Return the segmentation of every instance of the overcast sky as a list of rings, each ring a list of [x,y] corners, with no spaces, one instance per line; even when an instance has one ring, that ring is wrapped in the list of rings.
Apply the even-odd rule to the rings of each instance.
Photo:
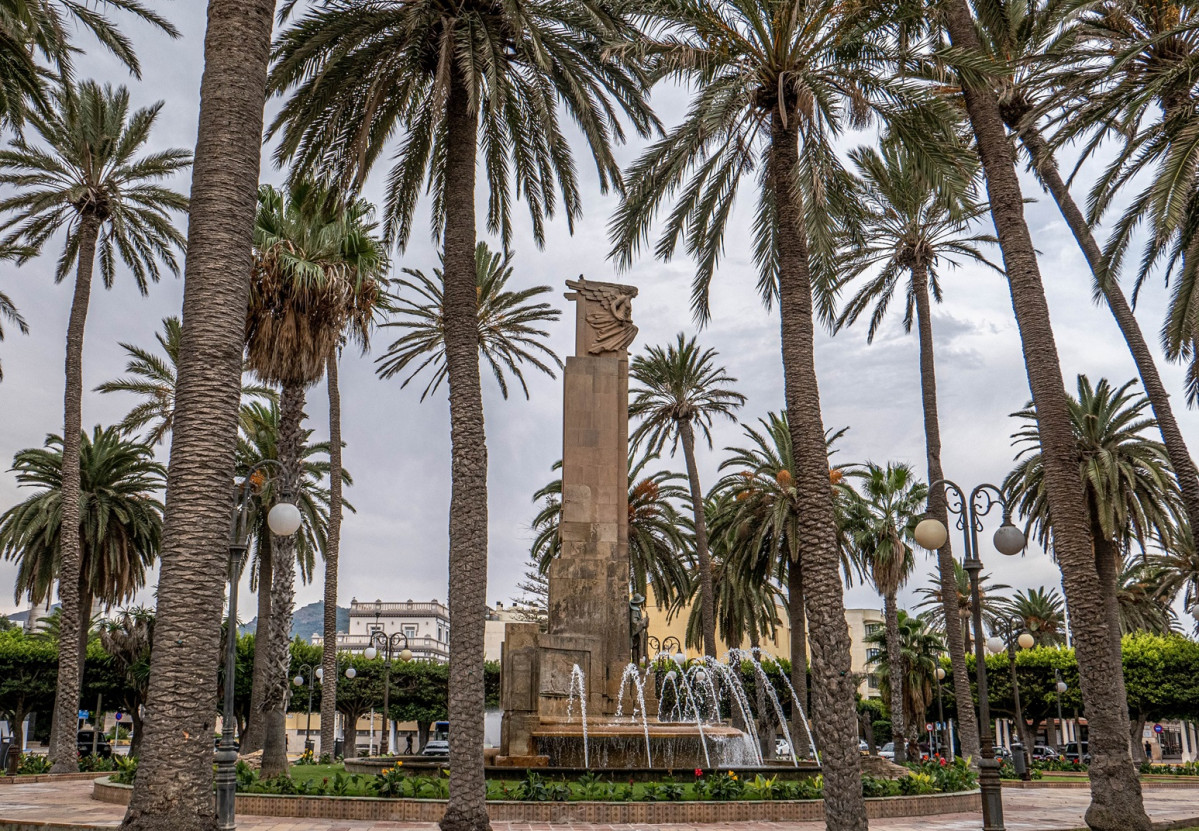
[[[445,389],[420,404],[420,386],[380,381],[374,374],[373,358],[347,353],[342,366],[344,462],[356,482],[346,495],[357,508],[344,522],[339,601],[447,598],[447,515],[450,490],[449,421]],[[934,310],[944,470],[966,488],[981,481],[999,482],[1012,465],[1012,412],[1022,407],[1030,395],[1006,282],[982,268],[966,267],[945,275],[945,302]],[[817,339],[817,363],[826,428],[849,427],[837,461],[904,461],[925,472],[916,338],[903,332],[899,304],[873,345],[866,344],[864,328]],[[61,249],[52,241],[41,258],[20,269],[0,262],[0,288],[21,308],[33,331],[24,338],[8,325],[0,351],[5,377],[0,386],[0,510],[25,497],[6,468],[14,452],[42,444],[46,433],[62,431],[63,350],[72,283],[53,284],[53,264]],[[561,450],[561,380],[529,373],[530,398],[502,399],[493,380],[483,377],[489,456],[490,534],[489,601],[510,600],[528,557],[533,492],[547,481]],[[625,281],[641,289],[632,314],[641,331],[633,350],[697,330],[687,308],[692,265],[682,256],[666,264],[645,257],[620,276],[607,259],[606,225],[616,201],[600,193],[593,170],[579,158],[585,214],[572,238],[561,220],[550,223],[545,250],[537,250],[518,204],[513,286],[550,285],[558,308],[566,309],[563,281],[584,272],[588,279]],[[712,290],[713,321],[699,334],[702,345],[714,348],[748,400],[740,419],[751,423],[784,405],[777,319],[759,303],[749,241],[753,191],[744,190],[731,221],[723,264]],[[1068,389],[1079,372],[1121,384],[1136,373],[1108,311],[1091,303],[1091,275],[1052,202],[1025,175],[1028,219],[1037,247]],[[149,148],[194,147],[206,3],[153,2],[184,34],[178,41],[125,21],[144,66],[143,81],[137,81],[83,36],[77,76],[128,85],[138,106],[165,101]],[[87,325],[84,365],[85,390],[123,374],[125,357],[120,341],[151,347],[163,317],[181,312],[183,282],[168,277],[143,299],[126,272],[110,292],[95,284]],[[1032,547],[1023,558],[1004,559],[990,548],[990,525],[984,537],[984,562],[997,581],[1017,587],[1058,586],[1061,578],[1049,557]],[[125,396],[87,393],[82,404],[84,428],[118,421],[134,402]],[[438,263],[426,213],[407,251],[395,256],[396,266],[432,270]],[[701,447],[698,464],[705,488],[715,481],[722,448],[740,443],[741,426],[731,422],[717,425],[714,452]],[[1199,417],[1182,407],[1182,369],[1160,361],[1187,440],[1199,443]],[[1144,293],[1138,313],[1149,339],[1156,342],[1165,299],[1159,280]],[[318,437],[327,437],[327,398],[323,384],[309,390],[307,412]],[[687,104],[684,90],[659,92],[653,102],[666,124],[678,120]],[[551,346],[564,358],[573,347],[573,316],[565,316],[551,331]],[[878,606],[874,592],[857,586],[846,593],[847,606]],[[933,560],[923,557],[905,595],[928,582]],[[320,583],[297,587],[297,607],[321,597]],[[264,150],[262,181],[283,180]],[[0,561],[0,587],[12,586],[15,566]],[[376,170],[365,195],[378,202],[383,171]],[[0,593],[0,612],[21,608],[6,587]],[[623,164],[635,158],[643,145],[636,141],[620,150]],[[374,353],[380,355],[392,336],[384,329],[375,334]],[[870,140],[869,134],[842,140],[843,151]],[[249,599],[240,617],[254,616]],[[682,470],[681,457],[664,463]]]

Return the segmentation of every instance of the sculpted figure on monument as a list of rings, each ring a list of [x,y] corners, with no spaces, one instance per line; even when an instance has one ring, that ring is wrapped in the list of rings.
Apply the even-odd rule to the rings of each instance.
[[[637,288],[618,284],[586,281],[582,274],[577,280],[565,282],[575,292],[567,295],[568,299],[582,301],[585,305],[585,317],[591,336],[587,352],[593,355],[624,351],[635,339],[638,329],[632,322],[631,311],[631,302],[638,292]]]

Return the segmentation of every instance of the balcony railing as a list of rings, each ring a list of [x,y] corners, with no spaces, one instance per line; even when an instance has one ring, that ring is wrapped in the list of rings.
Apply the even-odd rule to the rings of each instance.
[[[443,660],[448,658],[448,644],[431,637],[408,637],[408,647],[416,659],[430,659]],[[363,652],[371,643],[370,635],[364,635],[339,633],[337,640],[338,651],[342,651],[358,653]],[[312,639],[313,645],[320,645],[324,642],[322,637],[315,635]]]
[[[349,615],[356,617],[373,617],[377,611],[383,616],[411,615],[448,617],[448,608],[445,604],[430,602],[385,602],[380,604],[359,602],[351,604]]]

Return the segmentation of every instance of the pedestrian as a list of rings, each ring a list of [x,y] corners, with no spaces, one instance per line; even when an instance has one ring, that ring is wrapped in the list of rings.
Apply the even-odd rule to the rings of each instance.
[[[411,755],[413,752],[413,739],[411,735],[406,736],[405,755]]]

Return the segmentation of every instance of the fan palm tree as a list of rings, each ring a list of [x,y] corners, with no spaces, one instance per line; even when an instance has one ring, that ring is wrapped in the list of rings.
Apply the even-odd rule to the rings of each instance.
[[[941,275],[944,267],[957,267],[962,261],[979,263],[1003,273],[985,257],[979,246],[996,242],[994,236],[972,232],[972,228],[987,211],[986,204],[975,201],[969,192],[976,166],[962,161],[958,167],[968,171],[964,182],[943,175],[939,186],[923,174],[914,156],[895,142],[885,142],[881,151],[862,147],[850,153],[861,181],[858,191],[862,204],[854,218],[857,233],[845,237],[843,259],[847,266],[845,282],[856,281],[857,288],[837,318],[837,328],[852,325],[864,312],[871,311],[867,340],[872,342],[905,275],[903,330],[910,333],[915,322],[920,346],[920,369],[928,480],[931,484],[943,479],[930,296],[939,302],[942,296]],[[978,758],[978,733],[969,683],[964,643],[957,626],[946,628],[964,755]],[[949,539],[937,554],[947,616],[954,614],[952,593],[955,561]],[[944,490],[939,486],[930,490],[928,512],[948,527]]]
[[[143,399],[132,408],[118,426],[128,434],[148,428],[145,438],[146,443],[159,444],[170,434],[174,422],[176,395],[176,385],[182,335],[182,323],[176,315],[162,319],[162,331],[154,335],[163,354],[159,355],[145,348],[125,343],[120,344],[127,354],[126,377],[100,384],[95,390],[102,393],[125,392]],[[277,400],[277,393],[270,387],[254,384],[243,384],[242,399]]]
[[[323,376],[328,358],[347,330],[355,332],[362,343],[368,340],[388,263],[381,241],[375,237],[371,206],[363,200],[346,200],[333,190],[311,183],[297,181],[285,195],[268,185],[261,186],[254,232],[254,261],[245,331],[247,366],[264,382],[281,386],[278,432],[278,459],[285,474],[281,493],[299,492],[305,389]],[[259,588],[271,594],[271,613],[266,629],[268,677],[259,706],[263,727],[263,775],[277,775],[287,769],[284,722],[290,679],[288,664],[296,550],[295,538],[272,540],[272,582]]]
[[[729,558],[739,560],[742,572],[756,574],[762,582],[772,579],[786,586],[792,687],[802,692],[805,705],[809,702],[805,564],[800,552],[803,527],[802,503],[797,485],[797,471],[787,414],[780,412],[759,420],[759,429],[743,425],[747,446],[725,448],[731,455],[721,463],[720,470],[730,470],[713,488],[720,508],[713,517],[712,534],[729,553]],[[829,467],[829,485],[841,529],[842,510],[849,494],[842,467]],[[852,585],[853,575],[862,571],[853,550],[838,533],[838,552],[846,582]],[[795,719],[792,726],[792,745],[799,752],[809,746],[801,719]],[[845,431],[841,430],[826,437],[826,447],[830,448]]]
[[[1036,253],[1024,212],[1025,202],[992,73],[976,71],[981,64],[991,68],[969,0],[950,0],[938,8],[938,20],[948,35],[966,109],[987,184],[988,199],[1002,253],[1032,396],[1036,407],[1045,473],[1046,496],[1058,520],[1054,549],[1062,573],[1065,598],[1070,609],[1089,727],[1092,801],[1085,816],[1087,824],[1102,831],[1147,831],[1149,825],[1128,746],[1129,725],[1121,665],[1111,649],[1111,627],[1096,567],[1083,482],[1079,478],[1070,409]],[[988,17],[997,4],[982,2],[979,17]]]
[[[630,451],[628,470],[628,541],[631,593],[646,597],[651,588],[658,608],[669,608],[691,592],[692,551],[693,543],[688,531],[686,518],[678,511],[677,504],[687,498],[687,489],[676,483],[684,477],[679,474],[661,470],[650,474],[645,468],[658,460],[657,454],[646,454],[637,459]],[[533,501],[543,505],[531,524],[535,535],[531,548],[531,556],[540,575],[548,575],[550,564],[560,554],[561,544],[558,529],[561,513],[562,482],[558,477],[533,494]],[[551,470],[561,470],[562,462],[557,461]]]
[[[716,657],[715,626],[715,605],[703,493],[695,458],[695,434],[697,428],[711,449],[710,427],[715,416],[734,419],[734,411],[745,402],[744,396],[730,388],[736,381],[721,367],[714,364],[718,354],[713,349],[701,350],[694,337],[688,339],[680,332],[675,343],[665,347],[649,346],[644,355],[635,356],[629,367],[629,378],[637,385],[630,390],[629,416],[641,420],[629,439],[634,447],[644,445],[649,452],[659,454],[669,439],[673,456],[681,441],[688,477],[698,562],[699,603],[703,652],[710,657]]]
[[[72,54],[78,50],[70,44],[68,32],[74,27],[86,29],[137,78],[141,77],[139,64],[131,42],[103,12],[109,10],[126,12],[175,38],[180,34],[172,24],[137,0],[101,0],[96,4],[69,0],[0,0],[0,128],[6,123],[19,125],[30,108],[45,111],[49,97],[43,87],[47,74],[38,62],[39,57],[52,63],[57,76],[70,78]]]
[[[8,296],[0,291],[0,320],[6,319],[14,325],[23,334],[28,334],[29,328],[27,323],[16,307]],[[4,341],[4,330],[2,325],[0,325],[0,342]],[[3,373],[2,364],[0,364],[0,381],[3,381]]]
[[[1052,588],[1046,591],[1042,586],[1030,589],[1017,591],[1013,597],[1000,600],[1002,608],[999,614],[1007,618],[1018,617],[1024,622],[1022,627],[1034,637],[1037,646],[1058,646],[1066,643],[1064,605],[1059,592]]]
[[[479,354],[492,371],[504,398],[509,397],[505,370],[518,381],[527,399],[530,395],[520,365],[527,363],[551,377],[556,377],[550,363],[562,368],[562,361],[544,342],[549,333],[540,327],[559,320],[561,312],[544,301],[532,302],[539,296],[553,292],[549,286],[537,286],[517,291],[507,290],[507,284],[513,273],[510,256],[491,252],[485,242],[479,242],[475,249],[475,272],[477,284]],[[421,396],[422,401],[439,387],[447,377],[444,281],[444,268],[435,269],[433,280],[419,270],[405,268],[402,272],[412,279],[393,281],[398,288],[392,310],[393,318],[382,325],[403,331],[378,360],[380,377],[389,378],[404,372],[419,360],[402,384],[403,388],[427,367],[433,373]]]
[[[152,448],[123,436],[118,427],[98,428],[80,438],[80,522],[75,536],[80,542],[80,567],[75,588],[89,621],[94,600],[110,607],[129,600],[145,585],[146,571],[158,557],[163,507],[157,493],[166,486],[165,468],[154,460]],[[61,587],[63,535],[63,440],[57,436],[48,436],[45,447],[22,450],[13,459],[18,486],[38,489],[35,493],[0,515],[0,549],[5,559],[17,561],[15,597],[27,596],[33,606],[50,600],[56,583]],[[81,668],[90,627],[67,628],[60,623],[63,644],[76,643],[76,649],[63,647],[60,652],[70,652]]]
[[[148,699],[149,685],[149,667],[154,625],[154,610],[138,607],[123,609],[116,618],[104,621],[100,629],[100,643],[125,679],[126,696],[121,705],[130,716],[132,736],[128,754],[136,759],[142,740],[143,708]]]
[[[897,701],[902,702],[902,723],[908,727],[903,742],[918,735],[917,725],[924,723],[928,709],[934,699],[936,687],[936,674],[944,648],[944,643],[938,632],[930,628],[924,619],[901,609],[897,613],[898,636],[893,646],[885,628],[867,635],[864,641],[878,651],[872,663],[878,668],[889,667],[886,672],[877,672],[880,695],[895,708]],[[892,657],[896,644],[899,651],[900,683],[898,692],[893,682],[895,677]],[[896,721],[895,710],[891,710],[892,722]],[[897,754],[900,743],[897,739],[894,744]]]
[[[198,737],[210,735],[218,698],[213,680],[218,677],[222,628],[220,624],[228,571],[229,500],[243,363],[242,341],[251,265],[249,257],[230,256],[230,252],[251,252],[260,161],[266,78],[275,0],[208,0],[195,164],[192,179],[182,336],[171,447],[171,499],[165,518],[155,626],[157,638],[151,661],[151,686],[156,690],[153,717],[146,726],[137,779],[123,826],[128,831],[207,831],[213,822],[212,745]]]
[[[708,288],[718,266],[736,190],[751,173],[760,184],[753,236],[760,291],[767,305],[779,307],[787,410],[797,465],[797,486],[807,529],[800,543],[813,648],[814,720],[821,723],[830,829],[865,827],[856,742],[857,725],[838,559],[836,521],[831,496],[813,348],[816,313],[831,316],[826,304],[814,309],[813,284],[836,271],[830,263],[835,229],[831,218],[851,213],[849,191],[830,141],[847,126],[862,127],[881,114],[899,137],[915,136],[930,123],[913,104],[917,88],[891,72],[890,39],[867,24],[875,12],[867,5],[848,5],[831,0],[724,0],[718,3],[660,0],[646,4],[649,30],[632,49],[648,59],[652,79],[684,84],[696,91],[686,116],[629,168],[626,192],[610,226],[615,259],[627,268],[647,240],[661,207],[674,200],[654,253],[666,260],[682,245],[697,260],[691,306],[702,322],[708,315]]]
[[[1115,389],[1105,378],[1094,385],[1083,375],[1078,376],[1078,396],[1070,402],[1076,442],[1076,465],[1085,487],[1086,503],[1093,541],[1095,567],[1102,583],[1109,632],[1109,647],[1114,657],[1119,655],[1121,630],[1117,597],[1124,549],[1135,542],[1144,551],[1152,541],[1170,540],[1181,515],[1180,495],[1163,444],[1144,435],[1157,425],[1147,412],[1148,400],[1133,390],[1135,380]],[[1017,465],[1005,479],[1004,486],[1011,502],[1046,550],[1056,550],[1057,530],[1047,498],[1034,408],[1030,406],[1014,415],[1025,423],[1012,437],[1019,449]]]
[[[21,245],[38,251],[55,232],[66,231],[65,246],[55,268],[55,280],[62,281],[75,266],[75,286],[68,326],[65,369],[63,475],[62,509],[66,526],[73,527],[79,519],[78,471],[80,454],[83,339],[94,265],[97,259],[105,288],[113,286],[118,258],[131,271],[139,289],[145,294],[149,280],[158,281],[163,265],[172,275],[179,272],[174,250],[183,246],[183,234],[171,224],[171,212],[187,210],[187,198],[159,184],[190,165],[190,154],[180,148],[142,154],[162,104],[130,112],[128,90],[85,81],[77,86],[67,83],[57,91],[53,107],[44,114],[30,114],[29,123],[42,142],[39,146],[18,135],[0,155],[0,182],[16,191],[0,200],[0,232],[8,232],[0,245]],[[63,542],[61,571],[64,626],[73,638],[82,626],[81,609],[73,588],[78,584],[79,544],[70,534]],[[58,724],[70,723],[78,709],[81,675],[70,650],[62,653],[57,681],[56,718]],[[56,771],[77,771],[77,751],[72,736],[56,732],[51,753]]]
[[[277,158],[292,161],[296,170],[359,186],[396,133],[404,136],[388,180],[383,222],[388,238],[406,247],[422,190],[431,192],[434,233],[443,246],[446,375],[450,389],[454,484],[450,512],[450,615],[460,621],[451,629],[450,756],[450,801],[441,825],[446,830],[487,827],[483,757],[484,688],[477,666],[483,654],[484,620],[473,612],[486,602],[487,517],[485,436],[479,373],[478,298],[474,256],[476,244],[476,163],[480,153],[488,191],[487,226],[509,248],[513,190],[527,202],[537,244],[543,240],[545,220],[557,211],[559,194],[570,228],[581,211],[573,158],[560,118],[561,109],[580,127],[604,189],[622,180],[611,145],[622,138],[621,111],[643,135],[656,123],[644,99],[642,75],[609,47],[633,34],[621,6],[592,0],[569,3],[533,0],[514,7],[485,0],[394,0],[365,4],[350,0],[332,0],[306,12],[279,36],[270,86],[276,94],[290,93],[269,133],[281,134]],[[287,19],[297,3],[287,0],[281,14]]]
[[[860,480],[856,494],[847,504],[845,524],[846,533],[884,602],[885,632],[888,646],[893,740],[897,763],[904,763],[906,756],[902,746],[906,740],[902,685],[894,682],[904,675],[900,642],[897,594],[912,573],[915,564],[912,546],[914,528],[927,500],[928,487],[917,480],[910,466],[890,462],[884,467],[874,463],[868,463],[857,476]]]
[[[969,574],[962,565],[955,561],[953,573],[953,584],[950,589],[951,604],[945,604],[943,600],[944,586],[939,573],[932,576],[927,586],[914,591],[924,599],[914,607],[925,610],[920,614],[935,630],[944,631],[947,619],[956,621],[960,629],[965,651],[968,655],[972,651],[971,614],[972,604]],[[984,573],[979,575],[980,595],[984,620],[989,620],[998,615],[1004,599],[998,592],[1010,589],[1010,585],[990,583],[991,575]]]

